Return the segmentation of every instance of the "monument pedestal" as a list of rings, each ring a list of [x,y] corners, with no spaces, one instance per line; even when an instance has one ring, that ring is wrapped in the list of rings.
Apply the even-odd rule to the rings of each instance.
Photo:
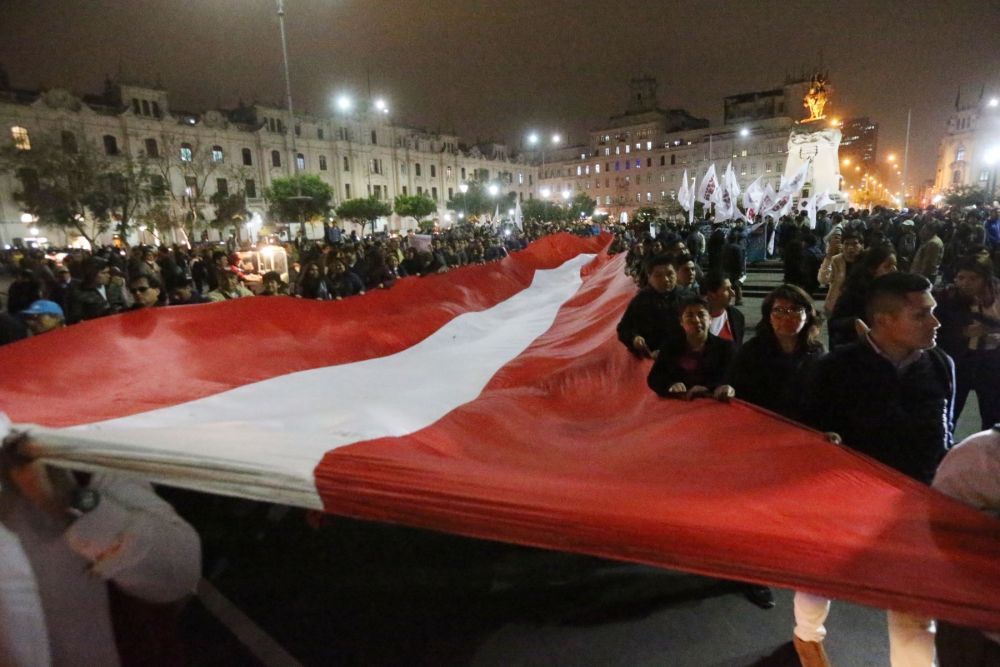
[[[785,180],[790,180],[801,168],[804,163],[810,163],[801,197],[805,198],[826,191],[835,203],[830,206],[838,210],[846,209],[848,202],[847,195],[840,190],[841,178],[839,167],[839,147],[842,135],[838,128],[819,127],[819,122],[803,122],[792,128],[788,144],[788,154],[784,174]]]

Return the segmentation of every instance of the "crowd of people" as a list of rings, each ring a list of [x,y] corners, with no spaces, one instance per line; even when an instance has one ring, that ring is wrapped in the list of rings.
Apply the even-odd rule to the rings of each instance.
[[[126,250],[108,246],[89,251],[67,249],[60,261],[39,249],[6,251],[2,263],[14,277],[8,288],[5,315],[0,315],[0,345],[76,323],[138,309],[210,303],[245,297],[286,295],[305,299],[337,300],[364,294],[368,290],[389,289],[400,278],[444,273],[454,268],[500,260],[544,235],[562,230],[586,236],[600,231],[589,224],[563,224],[554,226],[528,222],[520,229],[512,225],[503,227],[462,225],[434,234],[358,238],[357,234],[345,235],[335,226],[326,226],[324,238],[318,241],[302,240],[284,245],[289,267],[286,275],[272,270],[256,276],[240,253],[213,243],[191,248],[172,246],[136,246]]]
[[[995,269],[1000,257],[1000,225],[996,209],[897,211],[878,208],[820,215],[813,227],[804,216],[782,219],[775,225],[658,224],[648,234],[615,227],[610,252],[626,254],[625,269],[639,288],[618,324],[618,338],[631,355],[650,360],[648,387],[664,399],[737,398],[827,432],[831,440],[861,452],[906,475],[993,513],[1000,511],[1000,431],[987,431],[1000,421],[1000,291]],[[456,267],[499,260],[547,233],[564,230],[587,236],[599,231],[588,222],[552,227],[526,222],[524,229],[462,226],[439,234],[359,238],[328,230],[322,241],[287,244],[288,275],[268,272],[253,281],[239,255],[216,246],[110,248],[67,252],[58,263],[39,251],[9,252],[2,259],[13,276],[0,329],[0,345],[84,321],[138,309],[203,304],[238,298],[281,295],[318,300],[343,299],[390,287],[400,278],[442,273]],[[934,621],[902,612],[888,612],[892,665],[1000,665],[999,639],[973,630],[938,623],[936,649]],[[760,323],[749,333],[740,306],[747,269],[747,238],[760,232],[784,264],[785,282],[763,298]],[[794,645],[805,667],[829,665],[823,646],[831,600],[799,591],[795,597]],[[984,432],[953,448],[954,425],[973,390],[977,395]],[[54,494],[48,472],[30,467],[9,442],[3,451],[3,474],[24,474],[27,490],[45,475],[47,494]],[[147,489],[116,491],[113,481],[67,480],[71,487],[107,494],[109,509],[117,493],[155,505]],[[25,512],[45,511],[46,498],[35,503],[16,480],[4,487]],[[761,607],[774,606],[769,589],[750,585],[746,595]],[[190,543],[184,563],[198,550],[187,529],[165,514],[167,523]],[[68,563],[94,559],[65,542],[60,552]],[[190,572],[162,598],[170,601],[192,589]],[[81,498],[63,499],[56,515],[61,518]]]
[[[920,482],[935,486],[988,512],[1000,513],[1000,286],[993,263],[1000,260],[1000,224],[996,209],[946,210],[932,208],[923,211],[855,210],[820,217],[813,231],[803,218],[781,220],[773,231],[778,254],[785,263],[785,282],[765,296],[754,337],[744,342],[744,319],[730,305],[745,267],[723,260],[727,244],[738,245],[747,231],[738,226],[714,244],[719,258],[700,276],[693,261],[702,235],[692,228],[664,226],[656,236],[629,239],[627,270],[640,288],[618,323],[618,338],[631,354],[654,360],[648,374],[648,387],[664,398],[689,400],[706,396],[727,402],[735,397],[826,432],[833,441],[863,453]],[[998,637],[941,623],[935,640],[935,621],[902,612],[889,611],[890,658],[894,667],[938,664],[942,667],[1000,664]],[[831,600],[799,591],[795,597],[794,645],[804,667],[826,667],[829,663],[822,643]],[[973,390],[977,394],[983,431],[953,449],[954,426]],[[817,307],[812,293],[828,285],[823,308]],[[821,340],[824,315],[828,318],[829,352]]]

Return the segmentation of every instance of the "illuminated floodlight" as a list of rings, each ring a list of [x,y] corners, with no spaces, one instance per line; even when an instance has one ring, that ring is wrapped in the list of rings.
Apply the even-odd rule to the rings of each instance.
[[[496,184],[492,184],[488,186],[488,192],[490,196],[494,197],[498,195],[499,193],[499,188]]]
[[[562,138],[560,134],[556,133],[552,135],[552,142],[553,144],[557,144],[561,143]]]
[[[750,132],[748,128],[742,128],[739,133],[741,137],[745,137],[749,136]]]
[[[375,109],[381,113],[388,114],[389,110],[387,102],[382,98],[377,98],[374,103]]]
[[[463,182],[459,184],[459,189],[462,194],[463,194],[467,193],[469,189],[469,185],[467,183]]]
[[[32,236],[37,236],[39,233],[39,229],[36,227],[31,227],[29,231]]]
[[[568,190],[563,190],[562,195],[563,199],[568,201],[571,197],[571,192]]]
[[[547,187],[543,187],[540,192],[543,198],[545,198],[549,197],[551,193],[551,189]]]
[[[1000,145],[996,145],[986,150],[984,157],[984,162],[988,165],[993,165],[1000,161]]]
[[[539,141],[539,137],[537,133],[533,132],[528,135],[527,140],[530,145],[537,145]]]
[[[336,99],[336,106],[338,110],[342,112],[346,112],[350,111],[353,107],[353,101],[351,97],[345,94],[340,94]]]
[[[988,105],[989,107],[994,108],[1000,106],[1000,99],[999,99],[995,97],[989,100]]]
[[[29,224],[34,221],[34,217],[31,213],[21,213],[20,220],[22,224]]]

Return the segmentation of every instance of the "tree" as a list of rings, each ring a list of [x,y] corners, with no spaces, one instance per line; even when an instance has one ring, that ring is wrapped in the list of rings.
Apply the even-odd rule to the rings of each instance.
[[[143,211],[150,206],[153,194],[150,189],[150,184],[152,175],[149,161],[143,154],[136,158],[129,154],[108,159],[107,169],[96,178],[96,188],[91,194],[87,203],[95,217],[109,224],[113,222],[117,228],[117,232],[123,241],[128,238],[132,221],[138,219]]]
[[[42,226],[80,234],[93,246],[98,235],[108,230],[109,225],[107,213],[110,207],[107,197],[102,194],[105,185],[101,183],[112,171],[106,156],[93,145],[86,142],[71,149],[63,146],[62,139],[55,135],[42,135],[33,139],[31,148],[23,151],[12,144],[0,148],[0,171],[13,172],[21,180],[22,190],[14,193],[14,199],[29,213],[37,217]]]
[[[464,213],[468,217],[486,214],[492,214],[498,207],[502,210],[506,210],[514,205],[516,193],[512,192],[495,196],[489,195],[488,184],[478,181],[468,182],[468,189],[466,193],[459,192],[453,195],[447,204],[448,209]]]
[[[396,214],[406,217],[414,217],[419,221],[437,211],[437,204],[428,196],[421,194],[411,196],[405,195],[398,195],[394,201],[394,210]]]
[[[567,210],[552,202],[541,200],[531,199],[522,203],[522,214],[525,220],[548,223],[561,221],[567,219]]]
[[[163,150],[158,157],[148,158],[152,168],[165,185],[165,192],[169,197],[172,207],[183,212],[182,216],[186,233],[189,238],[193,238],[198,222],[207,220],[203,210],[206,203],[205,193],[208,180],[219,165],[213,158],[211,147],[203,146],[198,140],[182,141],[182,137],[166,134],[163,138]],[[178,172],[185,184],[182,195],[178,195],[171,186],[173,171]]]
[[[226,228],[232,226],[234,230],[234,235],[238,242],[241,238],[240,226],[247,218],[249,214],[246,204],[245,193],[241,190],[231,194],[220,192],[213,194],[210,200],[215,208],[215,217],[209,224],[221,232]]]
[[[569,207],[570,219],[575,220],[592,216],[597,204],[596,200],[590,197],[585,192],[580,192],[573,196]]]
[[[329,211],[334,192],[332,187],[313,174],[301,174],[293,177],[273,179],[271,187],[264,189],[264,197],[268,202],[272,215],[286,221],[297,220],[301,223],[303,235],[305,222],[325,217]]]
[[[948,191],[945,197],[945,203],[950,206],[961,207],[965,207],[985,204],[987,201],[987,194],[984,189],[972,186],[957,186]]]
[[[392,212],[392,208],[387,202],[383,202],[373,197],[344,200],[336,209],[335,212],[338,218],[345,219],[360,225],[363,231],[365,223],[371,222],[372,232],[375,233],[375,221],[380,217],[389,216]]]

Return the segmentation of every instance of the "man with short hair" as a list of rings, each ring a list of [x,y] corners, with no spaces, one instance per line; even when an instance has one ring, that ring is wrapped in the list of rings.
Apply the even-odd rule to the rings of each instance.
[[[65,326],[65,316],[62,307],[58,304],[49,300],[37,300],[20,313],[32,335],[39,335]]]
[[[669,339],[680,339],[684,334],[680,326],[677,306],[681,298],[691,293],[677,286],[677,275],[674,257],[666,255],[658,255],[651,258],[647,264],[648,284],[633,297],[617,327],[618,338],[633,354],[641,358],[652,358]]]
[[[207,298],[196,291],[192,280],[186,278],[179,281],[171,291],[169,297],[169,305],[191,305],[207,303],[210,301]]]
[[[731,281],[728,277],[720,273],[709,273],[704,279],[702,287],[705,298],[709,305],[709,311],[711,318],[709,332],[723,339],[732,341],[737,349],[742,345],[745,331],[745,317],[739,309],[731,305],[735,294]]]
[[[132,278],[129,284],[129,291],[134,299],[134,303],[130,310],[138,310],[157,306],[160,294],[161,286],[159,279],[152,275],[146,274],[140,274]]]
[[[206,299],[210,302],[218,302],[227,300],[254,296],[252,292],[243,285],[237,275],[229,271],[221,271],[217,274],[219,282],[219,287],[205,295]]]
[[[858,341],[835,350],[817,362],[808,383],[803,402],[803,421],[819,430],[838,433],[845,445],[925,484],[930,484],[940,461],[952,444],[955,375],[953,359],[935,346],[936,331],[941,325],[933,313],[936,304],[929,281],[924,276],[895,272],[873,280],[866,304],[867,332]],[[895,666],[933,665],[934,647],[933,624],[928,620],[892,611],[888,613],[891,664]],[[830,600],[797,591],[795,598],[795,620],[794,642],[804,667],[828,665],[822,644]]]

